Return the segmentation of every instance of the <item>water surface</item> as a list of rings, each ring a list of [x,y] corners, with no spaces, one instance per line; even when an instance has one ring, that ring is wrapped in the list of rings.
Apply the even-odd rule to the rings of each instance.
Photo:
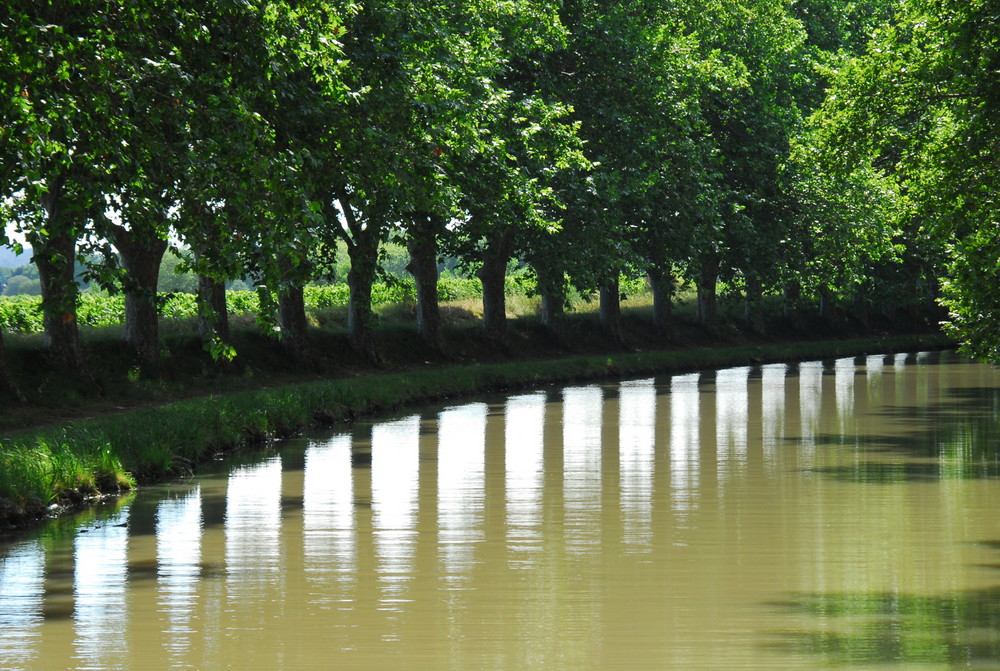
[[[1000,372],[947,354],[924,353],[735,368],[600,385],[580,385],[438,407],[288,442],[266,453],[244,456],[189,481],[154,488],[0,544],[0,669],[621,669],[1000,669],[1000,459]]]

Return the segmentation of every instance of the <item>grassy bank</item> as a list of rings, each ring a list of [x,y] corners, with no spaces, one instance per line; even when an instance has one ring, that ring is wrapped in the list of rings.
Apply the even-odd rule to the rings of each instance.
[[[247,385],[246,373],[218,378],[213,391],[203,396],[204,388],[184,387],[193,397],[161,403],[172,394],[169,380],[132,380],[133,385],[161,386],[155,405],[116,411],[114,407],[85,405],[79,411],[96,411],[96,415],[9,433],[0,443],[0,519],[9,524],[29,520],[98,495],[188,473],[200,463],[238,447],[292,435],[310,425],[329,425],[410,405],[482,392],[519,389],[546,383],[591,380],[769,362],[841,357],[870,352],[893,352],[946,347],[950,343],[940,334],[745,344],[733,345],[716,339],[710,347],[687,345],[664,350],[568,354],[564,343],[544,343],[521,350],[516,358],[511,352],[491,353],[474,337],[463,343],[459,364],[424,361],[410,334],[403,334],[397,347],[409,347],[405,366],[402,348],[397,354],[399,369],[393,372],[343,367],[338,376],[312,374],[267,377],[269,388],[238,389],[239,384]],[[383,346],[391,353],[392,334],[383,335]],[[599,348],[600,343],[591,342],[586,347]]]

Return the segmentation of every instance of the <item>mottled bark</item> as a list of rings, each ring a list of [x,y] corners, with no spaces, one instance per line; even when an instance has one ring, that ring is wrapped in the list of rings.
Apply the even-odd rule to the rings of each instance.
[[[600,288],[599,296],[600,298],[599,311],[600,323],[605,334],[615,345],[624,345],[624,340],[621,319],[620,288],[620,278],[616,277],[608,283]]]
[[[52,360],[69,371],[77,373],[84,371],[84,361],[76,316],[79,288],[75,278],[75,266],[77,235],[63,202],[65,179],[61,176],[52,180],[42,202],[46,215],[46,235],[33,235],[29,237],[33,252],[33,260],[38,270],[41,290],[45,346],[47,353]]]
[[[439,230],[443,229],[443,222],[430,215],[419,214],[414,216],[414,225],[407,243],[410,260],[405,269],[414,277],[416,293],[416,317],[418,334],[431,349],[437,352],[444,352],[444,337],[438,300],[437,287],[439,276],[437,261],[437,235]]]
[[[46,352],[54,362],[72,372],[82,372],[85,367],[76,316],[79,287],[75,280],[74,271],[76,240],[71,233],[51,233],[46,238],[32,240],[33,260],[38,270],[42,297],[43,322]]]
[[[566,281],[563,273],[551,270],[540,264],[535,264],[535,270],[538,281],[538,286],[541,296],[539,315],[542,325],[552,329],[556,328],[565,311],[566,299]]]
[[[141,233],[117,226],[112,229],[112,239],[119,252],[124,273],[123,284],[125,303],[125,320],[123,332],[123,340],[133,348],[143,363],[153,365],[159,362],[160,346],[158,331],[158,314],[156,302],[159,270],[162,259],[167,247],[167,241],[155,236]]]
[[[673,288],[674,279],[671,273],[657,268],[651,268],[648,272],[648,279],[653,299],[653,325],[657,332],[664,336],[669,335],[673,324],[672,304]]]
[[[210,339],[214,336],[224,342],[229,341],[230,333],[225,284],[207,276],[199,275],[199,282],[197,295],[198,329],[200,337],[204,340]]]
[[[550,293],[546,293],[541,296],[539,314],[541,324],[550,329],[555,329],[565,314],[565,297],[563,296]]]
[[[376,276],[378,245],[377,241],[366,235],[348,247],[351,265],[347,278],[350,292],[348,310],[348,340],[352,348],[370,361],[377,362],[378,358],[374,335],[374,313],[372,309],[372,286]]]
[[[197,308],[197,320],[199,335],[207,345],[211,345],[215,339],[228,343],[230,331],[225,283],[217,279],[224,274],[207,275],[199,273],[196,298]],[[192,242],[192,246],[198,266],[205,268],[212,266],[213,254],[222,244],[222,234],[211,219],[212,215],[201,200],[189,200],[188,204],[190,215],[195,221],[200,221],[199,232]]]
[[[278,306],[278,324],[280,331],[281,344],[293,359],[299,362],[305,362],[310,359],[311,353],[308,342],[308,324],[305,309],[303,286],[297,282],[285,281],[280,286],[277,299]]]
[[[347,279],[350,292],[347,317],[348,325],[348,341],[351,347],[370,361],[377,363],[379,359],[376,347],[373,327],[375,318],[372,308],[372,290],[377,268],[377,259],[380,241],[381,227],[378,221],[360,219],[351,202],[351,198],[344,188],[336,190],[336,196],[351,236],[346,242],[351,264]]]
[[[506,343],[508,338],[505,296],[505,281],[507,265],[513,252],[513,230],[506,229],[492,236],[483,254],[483,264],[477,273],[483,287],[483,332],[487,338],[498,343]]]

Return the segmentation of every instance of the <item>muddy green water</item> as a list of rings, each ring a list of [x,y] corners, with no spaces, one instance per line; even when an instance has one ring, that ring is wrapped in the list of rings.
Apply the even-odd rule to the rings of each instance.
[[[350,431],[305,437],[186,482],[154,488],[0,544],[0,669],[545,669],[1000,669],[1000,372],[947,354],[922,353],[727,369],[600,385],[588,384],[455,404],[351,427]]]

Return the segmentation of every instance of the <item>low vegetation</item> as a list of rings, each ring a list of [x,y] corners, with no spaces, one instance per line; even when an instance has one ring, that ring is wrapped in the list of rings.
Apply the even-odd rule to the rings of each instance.
[[[81,326],[101,328],[106,327],[119,327],[125,322],[125,300],[123,294],[111,295],[101,290],[93,289],[80,294],[76,318]],[[40,333],[44,331],[43,315],[40,296],[30,295],[0,296],[0,331],[7,333]],[[346,309],[350,299],[349,288],[345,283],[307,286],[303,291],[306,310],[313,322],[319,322],[324,311]],[[175,321],[193,321],[197,316],[197,301],[194,292],[162,292],[157,300],[160,318]],[[394,278],[391,282],[374,283],[372,293],[372,303],[375,307],[390,305],[412,306],[416,299],[414,282]],[[482,297],[482,283],[477,279],[451,277],[438,280],[438,299],[443,302],[479,302]],[[226,291],[228,313],[234,317],[254,318],[263,311],[259,294],[251,290]],[[534,277],[527,275],[510,275],[505,280],[505,292],[508,298],[515,300],[533,295],[537,288]],[[627,295],[645,295],[644,280],[623,281],[622,290]]]

